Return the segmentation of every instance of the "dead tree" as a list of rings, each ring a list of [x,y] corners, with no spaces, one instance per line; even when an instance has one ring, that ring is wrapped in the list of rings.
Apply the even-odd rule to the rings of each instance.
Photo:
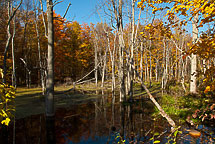
[[[10,25],[11,21],[15,15],[18,9],[21,5],[22,4],[22,0],[21,0],[19,4],[15,9],[13,12],[12,7],[12,2],[10,1],[8,1],[8,15],[7,30],[7,38],[8,36],[7,40],[4,53],[3,66],[3,83],[6,83],[7,65],[7,54],[9,47],[10,42],[12,37],[10,31]]]

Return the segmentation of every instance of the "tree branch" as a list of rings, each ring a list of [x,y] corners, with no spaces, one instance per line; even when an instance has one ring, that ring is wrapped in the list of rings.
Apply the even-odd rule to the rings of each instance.
[[[21,5],[23,0],[21,0],[19,4],[15,9],[13,13],[10,17],[8,21],[7,25],[9,25],[11,21],[16,13],[16,12]]]
[[[56,2],[56,0],[53,5],[53,7],[62,2],[64,1],[62,1]]]
[[[42,0],[39,0],[41,5],[42,17],[45,31],[45,37],[48,38],[47,33],[47,27],[45,21],[43,7]]]
[[[67,8],[63,17],[64,19],[68,11],[70,6],[71,6],[71,4],[70,2]]]

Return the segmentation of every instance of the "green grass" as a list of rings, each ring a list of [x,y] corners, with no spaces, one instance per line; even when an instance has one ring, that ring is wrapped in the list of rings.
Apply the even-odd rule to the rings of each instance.
[[[195,95],[183,92],[182,86],[179,84],[178,84],[174,86],[170,86],[168,93],[164,93],[158,100],[158,101],[165,112],[179,122],[185,122],[185,121],[188,116],[192,116],[192,114],[196,111],[194,110],[200,109],[205,107],[210,103],[212,103],[212,99],[207,98],[200,95]],[[159,112],[157,108],[156,111],[154,114],[154,116],[156,116],[160,113]]]

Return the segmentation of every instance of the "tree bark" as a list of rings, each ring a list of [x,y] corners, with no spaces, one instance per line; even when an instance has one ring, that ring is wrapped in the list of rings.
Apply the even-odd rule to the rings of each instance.
[[[141,42],[140,51],[140,76],[142,82],[143,80],[143,42]],[[141,90],[143,90],[143,88],[141,85]]]
[[[190,92],[193,93],[197,93],[196,85],[196,81],[197,67],[197,56],[195,54],[191,54],[191,71],[190,86]],[[198,31],[197,24],[198,18],[198,14],[196,14],[193,19],[192,24],[193,29],[192,31],[193,37],[192,35],[192,40],[193,44],[195,44],[197,40],[198,36]]]
[[[15,9],[13,12],[12,6],[12,2],[10,1],[8,1],[8,15],[7,30],[7,34],[8,38],[6,44],[4,53],[3,66],[3,83],[6,83],[7,65],[7,54],[9,47],[10,41],[12,37],[10,31],[10,25],[11,21],[15,15],[18,9],[21,5],[22,4],[22,0],[21,0],[19,4]]]
[[[94,65],[95,71],[95,78],[96,88],[98,85],[98,65],[97,67],[98,63],[98,44],[96,38],[95,38],[94,42],[95,44],[94,48],[95,60],[94,59],[95,63],[95,67]],[[96,36],[96,34],[94,35]],[[96,32],[95,31],[95,33],[96,33]]]
[[[9,48],[9,44],[11,39],[10,27],[10,23],[8,23],[7,30],[7,36],[8,38],[6,44],[4,53],[3,66],[3,83],[6,83],[6,79],[7,69],[7,53]],[[11,3],[9,0],[8,5],[8,17],[10,20],[11,7]]]
[[[47,28],[44,15],[43,6],[42,0],[39,0],[40,2],[42,14],[42,16],[44,27],[45,33],[45,37],[48,38],[47,33]],[[47,1],[48,3],[48,0]]]
[[[12,68],[13,68],[12,75],[12,87],[13,85],[16,89],[16,78],[15,63],[15,59],[14,44],[14,40],[16,32],[16,18],[14,15],[14,25],[13,29],[12,44],[12,59],[13,63]]]
[[[42,90],[43,95],[45,95],[45,74],[42,64],[41,52],[40,41],[40,36],[38,28],[37,19],[37,15],[35,3],[33,4],[34,6],[34,10],[35,20],[35,24],[37,39],[38,54],[39,62],[40,75],[40,79]]]
[[[152,78],[152,62],[151,49],[151,40],[149,40],[149,48],[150,54],[149,52],[150,56],[150,69],[149,74],[150,86],[151,88]]]
[[[125,82],[124,67],[124,56],[123,51],[124,53],[124,47],[123,32],[123,26],[122,11],[122,0],[119,0],[119,13],[118,11],[119,15],[119,24],[118,22],[119,26],[118,25],[119,33],[119,60],[120,58],[119,62],[121,63],[119,63],[120,83],[120,101],[124,101],[126,100],[125,87]]]
[[[114,46],[113,50],[111,50],[110,41],[109,34],[105,29],[105,31],[107,38],[109,51],[111,60],[112,74],[112,100],[114,104],[115,100],[115,57],[114,59],[115,53],[115,48],[116,36],[115,34],[114,42]]]
[[[47,67],[47,76],[46,93],[46,103],[45,101],[46,107],[46,116],[54,116],[54,33],[53,16],[53,4],[52,0],[47,0],[47,10],[48,28],[48,50]]]
[[[119,56],[119,64],[118,71],[119,75],[120,89],[120,102],[124,100],[124,101],[126,100],[125,87],[125,82],[124,65],[124,56],[123,51],[124,53],[124,48],[123,31],[123,27],[122,10],[122,0],[119,0],[118,11],[117,10],[116,4],[114,0],[111,0],[114,11],[115,19],[117,24],[117,28],[119,39],[119,48],[118,52]]]
[[[101,87],[104,87],[104,83],[106,70],[107,60],[107,55],[108,49],[109,48],[105,47],[105,54],[103,58],[103,63],[102,76],[102,80]],[[109,41],[108,44],[106,45],[109,45]]]
[[[132,19],[131,26],[132,30],[131,39],[131,51],[130,49],[131,53],[130,59],[129,70],[129,78],[130,76],[128,84],[129,83],[130,83],[129,85],[130,87],[129,86],[129,91],[128,93],[131,100],[133,96],[133,85],[134,73],[132,69],[132,68],[134,65],[134,32],[135,22],[135,18],[134,14],[135,16],[134,8],[135,4],[135,0],[132,0]]]

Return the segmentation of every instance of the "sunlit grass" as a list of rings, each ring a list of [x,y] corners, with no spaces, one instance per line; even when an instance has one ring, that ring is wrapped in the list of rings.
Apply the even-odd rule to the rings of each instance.
[[[38,87],[34,88],[29,88],[23,87],[19,88],[19,86],[16,91],[16,96],[31,95],[38,94],[42,94],[42,89]],[[61,85],[63,86],[58,86],[54,88],[56,92],[64,91],[68,90],[72,88],[71,86],[65,86]]]
[[[17,88],[16,93],[17,96],[21,96],[31,94],[42,93],[41,88]]]

